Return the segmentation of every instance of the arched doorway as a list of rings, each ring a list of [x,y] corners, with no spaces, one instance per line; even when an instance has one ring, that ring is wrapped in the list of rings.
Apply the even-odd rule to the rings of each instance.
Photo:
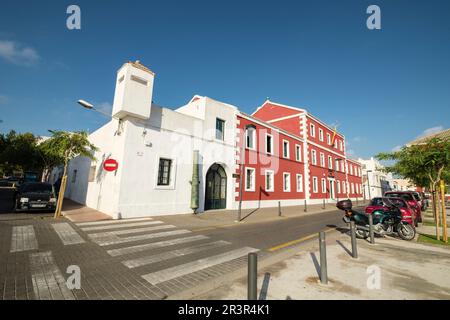
[[[226,174],[224,169],[221,165],[217,164],[213,164],[209,169],[206,176],[206,182],[205,205],[205,210],[216,209],[222,209],[226,208],[226,195],[227,179]]]

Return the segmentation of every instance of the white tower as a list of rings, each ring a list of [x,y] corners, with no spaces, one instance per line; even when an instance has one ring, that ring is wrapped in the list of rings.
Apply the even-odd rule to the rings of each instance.
[[[153,84],[155,74],[149,69],[143,65],[138,60],[135,62],[128,61],[118,70],[116,84],[113,107],[112,116],[120,119],[126,116],[131,116],[143,119],[148,119],[150,115],[152,100]]]

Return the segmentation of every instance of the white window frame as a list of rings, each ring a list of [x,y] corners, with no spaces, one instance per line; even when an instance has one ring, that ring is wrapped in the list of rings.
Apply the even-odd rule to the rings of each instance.
[[[291,174],[288,172],[283,172],[283,192],[290,192],[291,190]],[[288,179],[287,184],[286,183],[285,177],[289,178]]]
[[[321,189],[322,193],[326,193],[326,187],[327,187],[326,183],[326,179],[324,178],[322,178],[321,181]]]
[[[327,139],[327,145],[329,146],[331,143],[331,137],[330,133],[326,133]]]
[[[282,142],[282,157],[288,159],[290,158],[290,144],[288,140],[283,139]],[[285,143],[287,143],[286,150],[287,152],[285,157]]]
[[[252,167],[245,167],[245,191],[250,192],[254,192],[255,190],[256,174],[255,176],[256,169]],[[252,171],[251,188],[247,185],[247,179],[248,171]]]
[[[319,128],[319,139],[322,143],[324,141],[323,130],[322,128]]]
[[[301,162],[302,160],[301,150],[301,146],[297,144],[295,146],[296,157],[296,161]]]
[[[343,193],[346,193],[346,182],[344,181],[342,181],[342,185]]]
[[[340,159],[339,161],[336,157],[336,159],[334,159],[335,167],[335,171],[339,171],[340,169],[340,164],[339,166]]]
[[[301,174],[296,174],[296,188],[297,192],[303,192],[303,175]],[[299,181],[299,177],[300,179],[300,184]]]
[[[250,150],[255,150],[257,149],[256,145],[257,147],[256,129],[253,127],[247,127],[245,131],[245,138],[246,148]],[[253,132],[252,133],[252,137],[251,138],[253,142],[253,147],[249,147],[248,143],[249,131]],[[252,130],[249,130],[250,129]]]
[[[318,177],[315,177],[314,175],[313,180],[313,193],[318,193]]]
[[[325,154],[322,152],[320,152],[320,166],[325,168],[326,167],[325,162]]]
[[[341,139],[340,142],[340,151],[343,151],[343,143]]]
[[[310,136],[313,138],[315,138],[315,126],[312,122],[310,125]]]
[[[176,158],[174,158],[168,155],[164,155],[162,154],[160,155],[156,155],[156,159],[154,177],[154,189],[161,190],[174,190],[175,188],[176,176],[177,166],[177,162]],[[159,163],[161,158],[167,159],[171,160],[171,164],[169,180],[169,185],[158,185]]]
[[[340,194],[341,192],[341,185],[339,180],[336,180],[337,194]]]
[[[329,155],[328,158],[328,169],[333,169],[333,157]]]
[[[273,135],[272,135],[268,133],[266,133],[265,136],[265,150],[266,154],[268,154],[273,155],[274,153],[274,144]],[[268,145],[267,140],[268,137],[270,137],[271,145],[271,152],[268,152],[267,149]]]
[[[348,166],[350,167],[350,175],[353,175],[353,165]]]
[[[355,190],[354,183],[351,183],[351,194],[355,194]]]
[[[265,180],[265,191],[268,192],[274,192],[274,171],[272,170],[265,170],[264,178]],[[271,177],[271,189],[268,189],[267,186],[267,179],[268,173]]]
[[[312,165],[317,165],[317,151],[315,149],[311,149],[311,156],[312,160],[311,158]]]
[[[344,172],[345,172],[345,166],[344,161],[341,161],[341,171]]]

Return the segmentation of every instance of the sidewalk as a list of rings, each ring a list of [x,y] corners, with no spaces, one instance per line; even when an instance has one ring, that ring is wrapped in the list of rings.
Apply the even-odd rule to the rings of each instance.
[[[320,271],[318,245],[318,241],[312,241],[298,248],[298,253],[293,257],[259,270],[258,279],[258,293],[260,300],[271,299],[297,299],[301,300],[320,299],[450,299],[450,249],[438,246],[430,246],[389,238],[376,238],[376,244],[372,245],[362,239],[357,241],[359,258],[355,259],[350,256],[351,245],[349,237],[345,234],[333,233],[327,236],[327,260],[329,285],[320,285],[318,276]],[[247,299],[247,278],[245,277],[227,286],[223,286],[199,297],[199,299]],[[379,288],[373,276],[379,269]]]
[[[241,213],[241,219],[238,223],[238,210],[212,210],[198,214],[182,214],[157,216],[158,220],[171,224],[176,224],[185,228],[200,230],[218,227],[225,227],[233,225],[241,224],[258,223],[281,219],[304,216],[323,212],[327,212],[337,210],[335,204],[326,204],[324,209],[322,204],[314,205],[308,205],[305,213],[305,206],[297,206],[281,207],[281,216],[279,216],[279,211],[278,207],[263,208],[255,209],[243,209]],[[63,215],[73,222],[78,222],[93,221],[111,219],[111,217],[94,209],[89,208],[68,199],[64,199]],[[362,206],[363,202],[359,201],[357,206]]]

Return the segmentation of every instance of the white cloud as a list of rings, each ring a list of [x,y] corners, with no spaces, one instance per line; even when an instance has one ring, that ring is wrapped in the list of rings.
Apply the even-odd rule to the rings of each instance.
[[[30,66],[35,64],[39,61],[40,57],[35,49],[29,47],[23,46],[14,41],[0,40],[0,57],[8,62],[18,65],[25,66]]]
[[[435,126],[437,127],[432,127],[427,129],[423,131],[421,135],[419,135],[416,139],[428,136],[439,132],[444,130],[444,127],[442,126]]]

